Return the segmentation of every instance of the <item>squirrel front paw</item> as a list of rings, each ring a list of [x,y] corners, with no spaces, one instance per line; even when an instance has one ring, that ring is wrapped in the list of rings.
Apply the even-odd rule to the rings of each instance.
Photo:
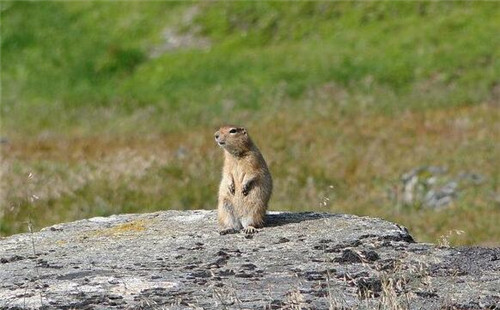
[[[245,196],[247,196],[250,191],[252,184],[252,182],[249,182],[244,184],[242,190],[242,194]]]

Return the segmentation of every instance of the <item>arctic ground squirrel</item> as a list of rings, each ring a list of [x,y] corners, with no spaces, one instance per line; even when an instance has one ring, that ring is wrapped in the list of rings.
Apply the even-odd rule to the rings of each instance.
[[[242,127],[228,125],[220,128],[215,134],[215,139],[218,145],[224,149],[224,162],[221,181],[218,196],[218,219],[221,234],[235,233],[242,230],[249,235],[254,233],[263,226],[268,205],[272,192],[272,178],[267,165],[260,151],[252,141],[246,129]]]

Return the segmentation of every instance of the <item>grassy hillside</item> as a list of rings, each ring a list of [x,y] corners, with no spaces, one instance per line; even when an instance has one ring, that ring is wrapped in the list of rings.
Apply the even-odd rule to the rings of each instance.
[[[462,230],[466,233],[453,237],[456,244],[498,244],[500,233],[499,144],[500,55],[500,11],[497,3],[384,3],[308,2],[292,3],[270,2],[191,3],[173,2],[1,2],[2,31],[2,136],[7,142],[2,144],[2,185],[0,233],[7,234],[25,230],[29,218],[39,227],[78,218],[124,212],[137,212],[175,208],[183,209],[214,208],[222,154],[211,138],[215,127],[224,122],[246,125],[269,161],[276,185],[271,209],[334,211],[383,217],[407,225],[419,240],[434,242],[451,230]],[[450,207],[439,211],[426,209],[419,203],[403,206],[399,200],[402,174],[421,165],[446,166],[449,179],[468,172],[481,175],[482,183],[461,182]],[[170,50],[172,42],[188,42]]]

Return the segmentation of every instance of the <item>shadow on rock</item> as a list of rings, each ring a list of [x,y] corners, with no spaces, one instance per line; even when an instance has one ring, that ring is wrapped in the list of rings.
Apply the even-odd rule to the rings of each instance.
[[[285,212],[281,212],[283,213],[267,214],[266,217],[265,227],[274,227],[281,226],[294,223],[299,223],[305,221],[315,220],[323,218],[328,218],[335,217],[340,215],[325,213],[309,212],[293,213]]]

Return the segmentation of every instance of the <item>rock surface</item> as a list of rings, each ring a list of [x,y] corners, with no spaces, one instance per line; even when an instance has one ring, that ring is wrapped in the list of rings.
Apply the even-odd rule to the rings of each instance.
[[[416,243],[404,227],[379,219],[340,214],[300,213],[269,213],[267,227],[252,236],[238,234],[219,236],[214,211],[167,211],[149,214],[132,214],[95,218],[52,226],[35,233],[14,235],[0,240],[0,309],[276,309],[288,308],[299,309],[498,309],[500,305],[500,248],[441,248],[428,244]]]

